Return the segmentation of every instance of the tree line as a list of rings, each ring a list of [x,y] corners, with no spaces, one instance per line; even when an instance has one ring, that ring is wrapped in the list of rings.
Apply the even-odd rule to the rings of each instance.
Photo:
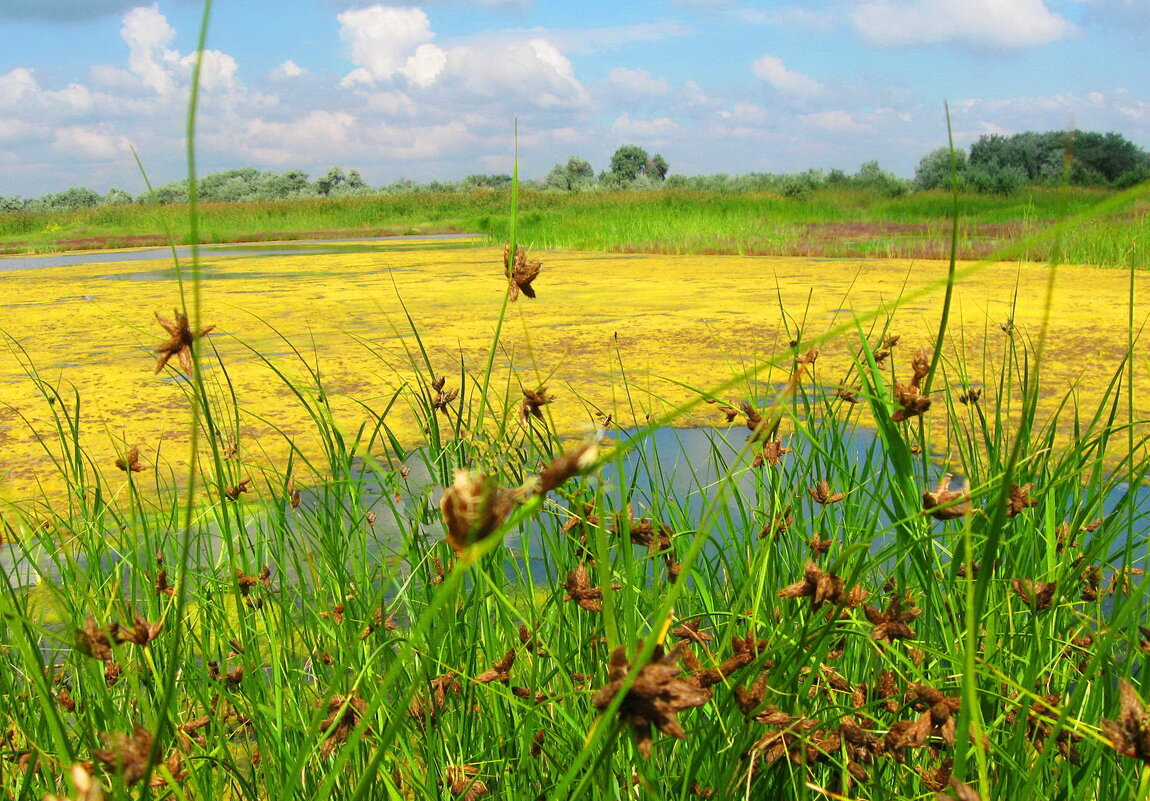
[[[950,188],[955,176],[962,191],[1007,194],[1027,186],[1070,184],[1089,187],[1126,188],[1150,179],[1150,154],[1118,133],[1058,132],[983,135],[968,150],[955,149],[953,169],[949,148],[938,148],[922,158],[911,181],[883,170],[877,161],[867,161],[852,175],[838,169],[783,173],[689,176],[669,174],[669,165],[660,153],[651,155],[633,143],[618,147],[605,170],[597,173],[589,162],[575,155],[553,167],[541,181],[523,181],[526,187],[558,192],[671,189],[729,192],[770,191],[799,200],[820,189],[860,189],[895,197],[908,192]],[[202,202],[241,202],[433,192],[467,192],[508,187],[513,179],[509,174],[474,174],[455,182],[401,180],[372,188],[357,171],[334,167],[314,180],[301,169],[278,173],[248,167],[209,174],[197,182],[198,196]],[[116,187],[103,194],[81,186],[31,199],[0,196],[0,213],[65,211],[135,203],[179,204],[188,202],[188,181],[180,179],[135,196]]]

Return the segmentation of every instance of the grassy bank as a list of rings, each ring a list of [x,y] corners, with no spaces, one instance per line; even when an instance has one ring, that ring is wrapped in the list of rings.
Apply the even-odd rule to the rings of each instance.
[[[342,372],[305,343],[249,343],[270,370],[258,388],[232,381],[233,362],[197,339],[200,382],[167,369],[169,432],[198,422],[201,447],[189,446],[205,491],[187,507],[187,470],[144,456],[110,483],[100,469],[112,454],[85,450],[75,431],[84,397],[46,373],[34,377],[63,488],[4,508],[6,546],[0,614],[0,717],[4,721],[0,788],[7,797],[95,799],[93,781],[111,797],[284,799],[730,797],[920,799],[950,788],[963,799],[1146,797],[1150,772],[1117,751],[1121,731],[1138,737],[1138,691],[1119,689],[1146,669],[1146,510],[1126,487],[1145,474],[1143,428],[1129,428],[1130,347],[1090,367],[1102,395],[1039,419],[1038,399],[1064,393],[1044,369],[1042,334],[1011,336],[990,325],[977,341],[952,331],[936,373],[913,335],[893,345],[888,317],[860,311],[836,328],[798,334],[803,344],[753,342],[720,382],[666,404],[634,353],[617,346],[606,368],[617,409],[651,423],[608,439],[560,438],[558,418],[589,400],[571,386],[548,403],[522,394],[550,381],[535,307],[522,300],[487,312],[503,332],[457,361],[432,339],[436,321],[405,326],[378,370],[396,389],[362,394],[366,426],[339,426],[332,412]],[[736,423],[686,460],[663,428],[717,398]],[[266,393],[282,389],[305,414],[307,431],[282,430],[286,454],[270,463],[262,458],[281,419],[258,411]],[[852,355],[843,395],[819,377],[843,337]],[[930,428],[943,427],[958,481],[939,483]],[[424,444],[405,447],[391,427],[399,408],[416,418]],[[237,428],[248,415],[268,419],[274,431],[252,439]],[[487,373],[491,352],[515,353],[510,372]],[[976,369],[967,354],[1001,350],[996,364]],[[706,381],[687,365],[674,376],[686,386]],[[306,433],[321,444],[318,454],[296,446]],[[859,446],[858,427],[876,432]]]
[[[520,233],[524,241],[538,247],[681,254],[736,254],[937,259],[949,256],[951,199],[943,193],[927,192],[896,198],[859,191],[819,191],[802,200],[761,193],[731,194],[667,191],[570,194],[525,191],[521,199]],[[462,231],[486,233],[499,242],[506,239],[508,194],[496,190],[467,193],[427,193],[366,198],[205,205],[201,211],[201,240],[215,242]],[[31,214],[0,216],[0,250],[11,253],[164,244],[164,225],[179,232],[186,208],[118,206],[58,215]],[[960,198],[959,258],[978,260],[1042,231],[1054,220],[1080,212],[1111,195],[1101,190],[1035,188],[1004,197],[969,194]],[[1150,264],[1150,206],[1144,200],[1131,202],[1067,234],[1060,243],[1062,260],[1076,264]],[[1023,260],[1043,261],[1051,257],[1053,245],[1047,240],[1016,254]]]

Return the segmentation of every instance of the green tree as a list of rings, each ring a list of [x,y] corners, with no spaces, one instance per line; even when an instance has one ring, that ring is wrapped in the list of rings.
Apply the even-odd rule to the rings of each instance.
[[[362,178],[358,170],[353,169],[347,174],[346,183],[347,188],[352,190],[361,191],[369,188]]]
[[[664,181],[669,170],[669,166],[665,159],[660,154],[656,154],[648,160],[644,166],[644,173],[652,179],[660,182]]]
[[[647,152],[641,147],[634,145],[622,145],[616,150],[611,159],[609,173],[617,183],[624,186],[634,182],[640,175],[645,173],[649,158]]]
[[[949,188],[951,184],[951,164],[950,149],[946,147],[940,147],[930,152],[921,159],[915,173],[913,184],[916,190],[926,190],[942,188]],[[956,169],[960,179],[967,167],[967,153],[963,148],[954,151]]]
[[[105,195],[102,201],[104,205],[122,205],[134,203],[133,197],[127,192],[121,189],[112,187]]]
[[[556,164],[544,179],[544,187],[566,191],[577,191],[591,186],[595,180],[594,170],[590,163],[576,156],[571,156],[565,164]]]
[[[343,171],[340,167],[331,167],[325,175],[315,181],[315,188],[318,193],[325,196],[330,195],[334,189],[342,184],[346,181],[346,177]]]

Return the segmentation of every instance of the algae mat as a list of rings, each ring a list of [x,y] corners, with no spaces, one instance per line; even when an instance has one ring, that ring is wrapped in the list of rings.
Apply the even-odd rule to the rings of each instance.
[[[891,308],[890,331],[903,337],[889,363],[896,377],[905,373],[914,348],[931,346],[941,307],[946,263],[725,256],[667,256],[545,251],[535,301],[523,298],[508,308],[493,386],[510,393],[502,414],[513,421],[519,388],[545,384],[558,400],[548,409],[561,432],[574,435],[595,427],[606,413],[625,426],[692,396],[681,384],[711,388],[747,368],[777,360],[780,365],[722,396],[736,403],[786,377],[796,329],[807,341],[860,315]],[[305,453],[320,454],[321,442],[294,393],[264,360],[306,386],[308,365],[319,371],[336,420],[348,431],[366,417],[361,404],[380,410],[415,379],[408,354],[417,347],[403,308],[410,313],[438,372],[456,387],[461,363],[472,374],[481,373],[505,293],[500,248],[401,244],[361,252],[228,258],[203,265],[203,324],[214,324],[206,375],[221,388],[224,367],[239,404],[238,446],[248,463],[283,467],[292,441]],[[131,261],[4,272],[0,324],[7,337],[0,358],[0,495],[10,500],[60,489],[51,455],[60,452],[49,405],[28,372],[61,389],[66,413],[79,421],[83,451],[115,490],[125,479],[113,466],[117,454],[138,445],[143,462],[178,480],[186,471],[190,407],[184,389],[172,374],[154,375],[154,348],[166,338],[152,315],[169,315],[180,298],[174,268],[166,261]],[[1075,390],[1084,406],[1097,402],[1126,348],[1129,276],[1115,270],[1058,267],[1042,389],[1051,404]],[[938,393],[979,385],[1003,356],[1007,336],[998,326],[1013,318],[1015,338],[1036,335],[1042,323],[1049,267],[1032,264],[992,264],[963,280],[955,291],[955,325],[945,353],[950,386],[935,385]],[[853,330],[822,346],[814,380],[833,389],[847,375],[859,348]],[[422,436],[403,390],[387,422],[408,446]],[[1139,420],[1150,410],[1143,365],[1138,361]],[[699,406],[686,423],[723,420],[715,407]],[[889,315],[863,325],[873,343]],[[894,307],[898,299],[928,285],[934,289]],[[1148,278],[1135,276],[1136,298],[1144,297]]]

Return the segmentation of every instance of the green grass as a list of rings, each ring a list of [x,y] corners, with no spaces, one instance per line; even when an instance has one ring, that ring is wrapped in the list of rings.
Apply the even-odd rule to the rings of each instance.
[[[11,552],[46,566],[34,587],[9,576],[0,609],[0,710],[7,725],[0,788],[15,799],[65,792],[68,766],[138,725],[165,732],[155,749],[161,762],[178,750],[177,780],[157,762],[154,798],[446,798],[466,796],[464,776],[483,782],[493,798],[614,798],[637,782],[643,797],[680,798],[696,785],[724,797],[754,797],[911,799],[929,797],[930,772],[947,762],[986,798],[1145,798],[1137,761],[1119,757],[1098,732],[1099,720],[1117,718],[1117,681],[1145,670],[1146,583],[1137,575],[1123,592],[1123,571],[1145,566],[1147,520],[1123,484],[1145,473],[1140,430],[1125,426],[1120,381],[1127,365],[1111,365],[1112,389],[1100,409],[1062,409],[1077,421],[1071,444],[1052,447],[1065,419],[1036,424],[1033,401],[1043,386],[1035,346],[1013,343],[998,375],[968,376],[960,348],[948,341],[938,367],[940,387],[995,383],[993,404],[965,405],[939,393],[927,415],[946,417],[950,446],[978,511],[944,523],[923,513],[921,495],[938,472],[919,422],[891,423],[891,378],[908,379],[910,355],[899,350],[881,367],[864,351],[859,405],[848,404],[807,377],[781,398],[770,389],[793,370],[790,351],[775,353],[705,395],[739,395],[780,419],[790,453],[778,465],[753,467],[745,430],[715,431],[705,459],[669,470],[678,450],[662,428],[685,410],[672,409],[546,497],[532,497],[461,560],[446,546],[438,500],[457,468],[477,469],[502,486],[517,487],[566,448],[546,421],[519,422],[514,394],[488,383],[486,369],[443,374],[462,394],[442,412],[434,411],[433,364],[413,329],[406,340],[424,379],[396,396],[424,419],[428,444],[410,452],[388,438],[387,406],[374,406],[375,424],[343,433],[330,422],[319,364],[309,383],[290,386],[325,444],[324,461],[307,466],[328,481],[308,487],[294,510],[287,487],[304,466],[258,471],[211,448],[199,455],[207,493],[202,504],[187,508],[183,480],[160,472],[134,474],[126,496],[115,498],[73,446],[77,398],[37,381],[58,422],[66,493],[4,511]],[[680,713],[685,740],[655,732],[650,758],[643,758],[615,712],[594,706],[614,649],[650,648],[670,628],[694,619],[713,640],[685,646],[697,661],[683,678],[696,681],[736,653],[732,638],[752,637],[752,652],[712,686],[706,704]],[[864,605],[779,596],[802,579],[816,531],[829,545],[818,567],[869,593]],[[211,386],[188,384],[189,408],[201,403],[205,443],[227,440],[244,399],[228,396],[225,364]],[[147,647],[124,641],[99,659],[73,647],[84,622],[130,624],[136,615],[166,626]],[[901,757],[889,732],[923,717],[926,685],[958,703],[954,747],[940,726]],[[919,611],[912,638],[878,642],[863,607],[885,610],[897,597]],[[1057,582],[1050,608],[1035,608],[1011,588],[1013,578]],[[603,611],[582,610],[563,586],[582,563]],[[93,771],[114,797],[142,797],[142,781],[98,767]],[[1032,483],[1035,505],[1008,519],[999,514],[1011,484]],[[219,492],[252,476],[266,503],[231,501]],[[823,507],[807,491],[823,479],[846,498]],[[666,527],[670,539],[644,546],[641,518]],[[309,357],[299,353],[268,364],[282,380]],[[477,681],[509,652],[515,656],[505,680]],[[620,361],[619,397],[644,393]],[[1095,565],[1103,588],[1093,601],[1080,597]],[[835,736],[846,722],[863,729],[857,748]],[[1116,493],[1119,502],[1089,536],[1081,533]],[[860,426],[878,432],[862,449],[851,443]],[[175,598],[155,589],[160,569],[178,592]],[[207,726],[181,735],[178,728],[207,716]],[[1057,695],[1027,718],[1034,701]],[[192,513],[185,539],[181,508]],[[760,703],[738,699],[762,691]]]
[[[862,191],[820,191],[801,201],[766,193],[729,194],[671,191],[569,194],[523,191],[519,230],[523,242],[535,247],[667,253],[729,253],[834,257],[949,258],[952,199],[942,192],[925,192],[894,199]],[[475,231],[506,242],[508,192],[478,191],[470,193],[428,193],[362,198],[202,205],[199,209],[201,243],[316,237]],[[186,207],[119,206],[65,214],[25,214],[0,216],[0,251],[32,252],[165,243],[164,226],[180,232]],[[981,259],[1048,227],[1053,220],[1083,211],[1114,194],[1101,190],[1033,188],[1006,197],[967,194],[959,198],[959,259]],[[1150,219],[1146,200],[1132,200],[1082,226],[1062,240],[1065,262],[1104,265],[1133,263],[1142,268],[1150,263]],[[1049,244],[1029,248],[1018,257],[1042,262],[1052,256]]]

